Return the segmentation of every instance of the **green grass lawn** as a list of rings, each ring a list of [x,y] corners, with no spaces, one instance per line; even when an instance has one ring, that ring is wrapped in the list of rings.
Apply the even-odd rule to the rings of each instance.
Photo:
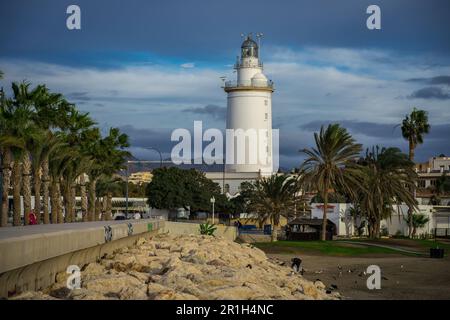
[[[314,253],[314,252],[326,255],[345,256],[353,256],[369,254],[399,254],[399,252],[387,248],[359,245],[354,245],[338,242],[340,241],[279,241],[275,242],[254,243],[254,245],[267,253],[295,253],[302,252],[309,253]]]
[[[407,247],[411,247],[411,250],[417,249],[428,250],[429,248],[433,248],[437,247],[442,248],[446,250],[450,250],[450,243],[446,242],[431,240],[420,239],[394,238],[386,239],[383,238],[374,240],[368,239],[352,239],[346,241],[362,242],[382,244],[387,245],[397,245]]]
[[[360,244],[351,244],[337,240],[335,241],[281,241],[273,242],[255,243],[254,245],[267,253],[278,254],[313,253],[336,256],[354,256],[374,254],[399,254],[409,256],[417,256],[414,254],[400,252],[393,249]],[[365,239],[354,239],[345,241],[364,242],[383,245],[390,245],[403,248],[410,251],[420,252],[424,254],[428,253],[430,248],[438,246],[450,252],[450,244],[437,241],[428,240],[394,239],[379,239],[375,240]]]

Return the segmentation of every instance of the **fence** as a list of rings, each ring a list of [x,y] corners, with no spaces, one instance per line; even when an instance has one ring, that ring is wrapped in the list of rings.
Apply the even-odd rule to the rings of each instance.
[[[450,238],[450,228],[435,228],[434,230],[434,234],[435,238]]]

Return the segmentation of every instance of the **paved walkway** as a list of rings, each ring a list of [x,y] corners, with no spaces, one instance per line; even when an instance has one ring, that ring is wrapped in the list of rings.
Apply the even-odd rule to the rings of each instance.
[[[144,221],[140,219],[138,220],[119,220],[87,222],[64,223],[60,224],[45,224],[24,226],[20,226],[12,227],[14,226],[2,227],[0,229],[0,240],[40,234],[47,233],[64,231],[73,230],[86,230],[91,228],[95,228],[108,225],[118,224],[122,224],[132,222]]]

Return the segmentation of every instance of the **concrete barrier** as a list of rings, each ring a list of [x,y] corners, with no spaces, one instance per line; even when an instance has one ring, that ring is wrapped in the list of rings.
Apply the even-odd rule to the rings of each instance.
[[[6,297],[27,290],[38,290],[50,286],[55,282],[56,274],[65,271],[69,265],[77,265],[81,267],[86,264],[95,261],[119,248],[134,244],[139,237],[147,238],[158,233],[159,229],[163,228],[165,221],[145,219],[142,220],[108,221],[81,223],[0,228],[0,297]]]
[[[174,222],[170,221],[165,221],[164,226],[158,230],[161,233],[166,233],[178,235],[189,234],[200,234],[200,229],[199,224],[193,223]],[[237,237],[237,228],[233,226],[229,226],[217,225],[217,229],[214,233],[215,236],[221,236],[229,240],[234,241]]]

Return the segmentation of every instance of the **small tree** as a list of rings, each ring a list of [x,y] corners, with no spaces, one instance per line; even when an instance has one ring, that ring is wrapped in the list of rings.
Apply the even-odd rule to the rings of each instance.
[[[417,229],[422,228],[428,223],[430,219],[426,216],[422,214],[413,214],[412,217],[412,227],[413,225],[412,234],[413,239],[416,235]],[[410,224],[410,220],[409,220],[411,216],[408,215],[408,217],[404,219],[406,223]]]
[[[220,186],[216,183],[206,177],[205,174],[194,169],[184,170],[176,167],[164,168],[153,169],[153,175],[152,180],[147,186],[146,192],[149,205],[153,208],[175,210],[179,208],[183,208],[192,212],[199,211],[211,212],[211,206],[210,199],[214,196],[216,200],[216,207],[219,212],[223,210],[227,202],[225,195],[221,194]]]

